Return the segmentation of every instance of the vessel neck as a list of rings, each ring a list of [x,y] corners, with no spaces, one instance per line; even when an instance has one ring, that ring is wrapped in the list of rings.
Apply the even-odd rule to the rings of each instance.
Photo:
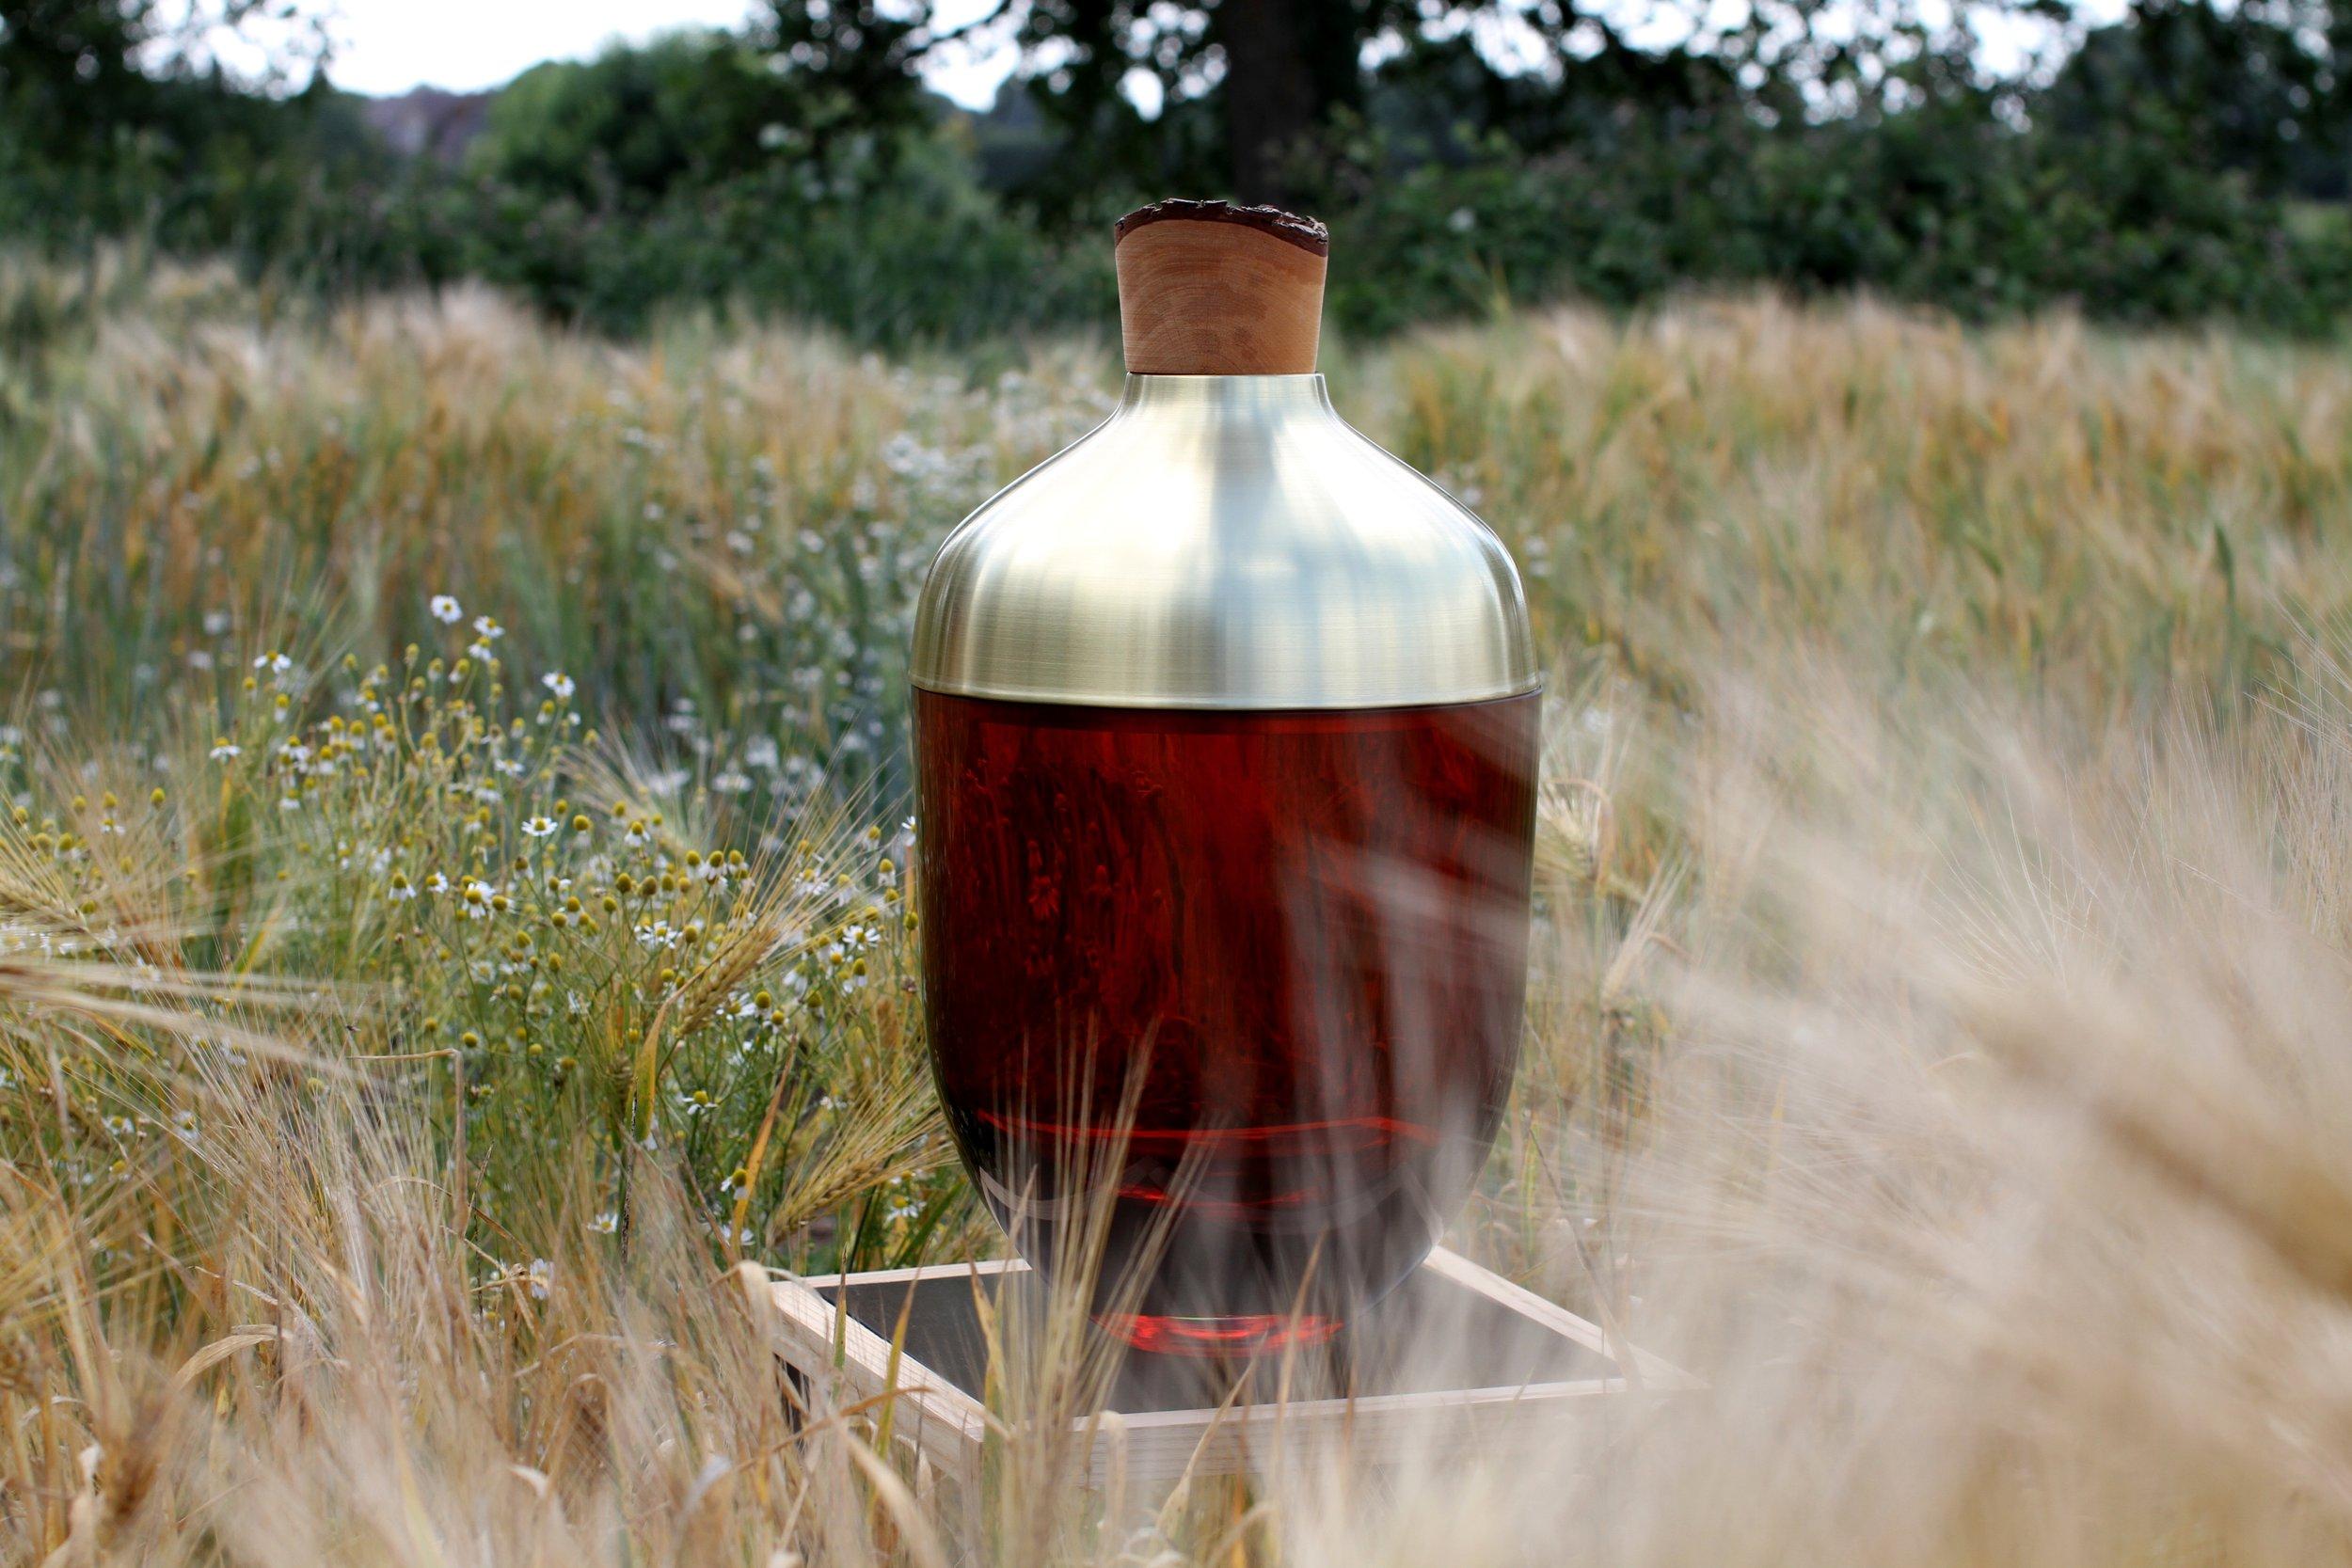
[[[1240,417],[1257,419],[1288,414],[1334,415],[1325,378],[1320,372],[1284,375],[1157,375],[1127,373],[1118,415],[1180,414],[1194,417]]]

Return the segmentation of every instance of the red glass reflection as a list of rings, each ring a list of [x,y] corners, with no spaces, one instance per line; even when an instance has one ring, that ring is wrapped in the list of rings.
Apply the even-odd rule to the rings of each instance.
[[[1230,1352],[1319,1340],[1415,1267],[1466,1194],[1492,1137],[1516,1062],[1522,995],[1539,699],[1534,696],[1442,707],[1262,714],[1121,710],[916,694],[920,896],[930,1040],[939,1089],[965,1159],[1025,1257],[1049,1274],[1078,1243],[1085,1214],[1100,1215],[1097,1318],[1142,1348]]]

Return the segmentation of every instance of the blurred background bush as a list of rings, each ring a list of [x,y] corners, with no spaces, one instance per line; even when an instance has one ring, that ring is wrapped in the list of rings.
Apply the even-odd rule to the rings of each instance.
[[[228,256],[255,278],[327,293],[479,277],[517,291],[563,319],[626,333],[672,302],[723,302],[828,325],[856,342],[894,348],[1109,319],[1106,220],[1145,198],[1175,191],[1284,202],[1343,226],[1331,291],[1336,321],[1358,333],[1568,296],[1626,305],[1675,289],[1764,282],[1801,292],[1861,289],[1981,318],[2071,303],[2099,317],[2160,322],[2218,317],[2293,333],[2331,332],[2352,296],[2346,72],[2352,21],[2323,0],[2137,0],[2100,24],[2065,1],[1756,0],[1588,8],[1539,0],[1455,7],[1432,0],[1008,0],[948,26],[923,0],[773,0],[735,31],[687,30],[528,71],[495,92],[364,99],[330,87],[326,39],[249,0],[201,14],[160,0],[0,0],[0,236],[44,252]],[[923,85],[926,62],[985,31],[1022,60],[988,112],[961,110]],[[224,70],[216,41],[258,18],[276,23],[264,69]]]

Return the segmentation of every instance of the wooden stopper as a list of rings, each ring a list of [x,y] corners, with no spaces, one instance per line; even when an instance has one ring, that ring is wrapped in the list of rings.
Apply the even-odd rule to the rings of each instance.
[[[1226,202],[1170,199],[1131,213],[1116,226],[1116,260],[1126,369],[1132,373],[1157,375],[1266,375],[1312,373],[1316,364],[1329,235],[1322,223],[1267,207],[1235,207]]]

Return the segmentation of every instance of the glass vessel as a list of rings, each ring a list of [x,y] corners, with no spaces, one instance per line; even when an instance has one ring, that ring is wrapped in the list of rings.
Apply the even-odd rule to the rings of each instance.
[[[1019,1250],[1046,1275],[1077,1275],[1103,1326],[1147,1351],[1248,1353],[1327,1338],[1416,1267],[1466,1195],[1491,1140],[1517,1060],[1527,927],[1539,690],[1517,572],[1497,538],[1456,502],[1341,421],[1313,366],[1326,242],[1320,225],[1265,210],[1168,202],[1121,220],[1118,254],[1129,381],[1104,424],[981,507],[944,546],[918,607],[914,664],[920,908],[927,1011],[936,1080],[960,1151]]]

